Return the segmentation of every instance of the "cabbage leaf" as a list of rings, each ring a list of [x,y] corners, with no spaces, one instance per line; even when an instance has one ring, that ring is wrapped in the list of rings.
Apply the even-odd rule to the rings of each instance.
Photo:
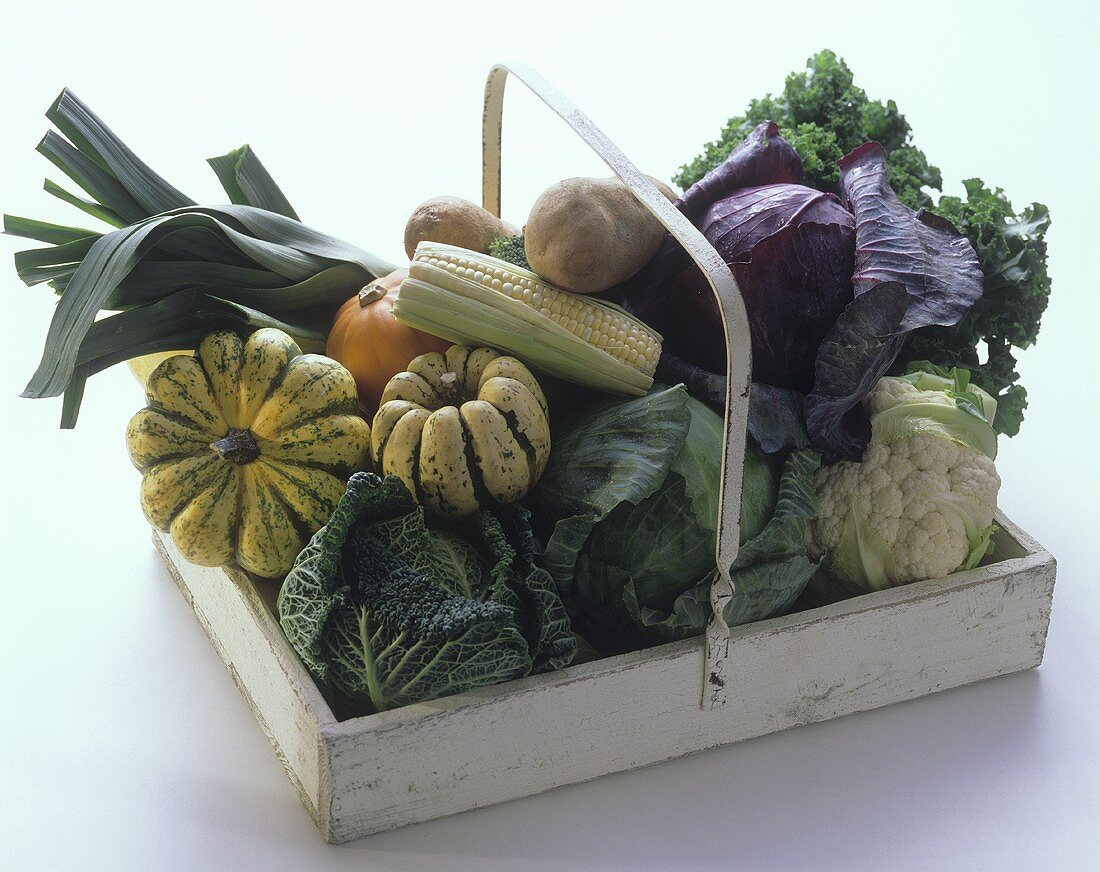
[[[709,587],[713,576],[722,444],[721,418],[680,387],[656,389],[644,398],[603,403],[562,426],[550,463],[534,495],[535,518],[551,531],[542,560],[565,597],[578,632],[603,653],[621,652],[703,633],[710,610]],[[732,571],[737,592],[725,616],[733,624],[771,616],[789,607],[807,584],[816,566],[806,558],[802,541],[806,521],[817,512],[811,476],[819,461],[814,451],[793,451],[778,476],[773,462],[751,445],[747,454],[742,503],[742,549]],[[615,475],[599,477],[580,473],[597,453],[616,469]]]

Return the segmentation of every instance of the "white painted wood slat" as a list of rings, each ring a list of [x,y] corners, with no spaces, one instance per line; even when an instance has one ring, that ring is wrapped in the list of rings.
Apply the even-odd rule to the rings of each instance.
[[[327,839],[336,842],[678,757],[692,752],[896,702],[1039,665],[1042,659],[1055,579],[1055,560],[1023,531],[999,515],[998,562],[940,580],[917,583],[734,629],[730,638],[730,704],[711,710],[698,706],[699,675],[704,663],[704,640],[695,639],[574,666],[567,669],[370,716],[337,721],[281,634],[263,583],[237,571],[196,567],[184,562],[166,534],[154,533],[157,546],[282,760],[303,801]]]

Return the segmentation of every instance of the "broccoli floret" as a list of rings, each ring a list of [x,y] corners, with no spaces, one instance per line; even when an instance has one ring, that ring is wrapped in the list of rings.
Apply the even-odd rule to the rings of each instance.
[[[524,236],[519,236],[507,236],[499,237],[491,242],[489,248],[489,255],[527,270],[532,270],[526,256]]]

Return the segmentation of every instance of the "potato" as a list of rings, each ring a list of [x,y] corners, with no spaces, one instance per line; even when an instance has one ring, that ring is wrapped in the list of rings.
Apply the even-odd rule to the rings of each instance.
[[[457,246],[487,254],[490,242],[499,237],[519,235],[517,230],[478,205],[462,198],[450,196],[441,196],[425,201],[416,208],[407,222],[404,233],[404,243],[407,255],[412,258],[418,243],[424,240]]]
[[[598,293],[630,277],[649,261],[660,247],[665,229],[617,178],[571,178],[559,182],[543,192],[535,203],[525,228],[525,252],[533,270],[552,284],[575,293]],[[649,177],[670,201],[677,197],[666,184]]]

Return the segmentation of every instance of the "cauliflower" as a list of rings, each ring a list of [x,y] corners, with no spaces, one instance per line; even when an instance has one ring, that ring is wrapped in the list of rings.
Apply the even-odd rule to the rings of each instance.
[[[819,498],[819,516],[807,527],[807,545],[811,559],[824,559],[825,570],[841,584],[863,590],[873,590],[924,579],[944,577],[959,569],[973,567],[990,550],[1000,479],[995,467],[996,436],[991,426],[997,403],[985,392],[968,385],[965,373],[940,371],[882,378],[864,402],[872,423],[872,436],[860,463],[842,462],[819,469],[814,480]]]

